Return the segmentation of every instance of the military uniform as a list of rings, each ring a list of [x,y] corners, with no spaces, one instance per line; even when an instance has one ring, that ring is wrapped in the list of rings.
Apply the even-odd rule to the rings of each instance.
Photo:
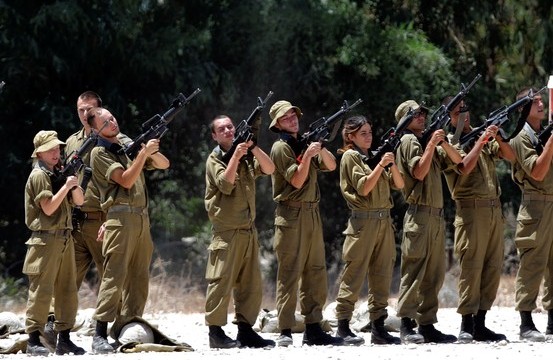
[[[363,284],[368,278],[369,296],[369,319],[373,321],[387,315],[387,307],[396,252],[395,249],[394,232],[390,211],[393,206],[390,190],[391,186],[391,173],[383,172],[372,191],[366,196],[359,195],[364,187],[367,177],[373,170],[364,162],[361,155],[357,150],[349,149],[342,156],[340,163],[340,188],[343,196],[351,212],[347,228],[344,232],[346,236],[343,247],[342,257],[345,264],[341,277],[340,286],[337,299],[336,316],[338,320],[351,318]]]
[[[475,314],[480,310],[489,310],[495,300],[499,284],[504,255],[503,232],[504,223],[500,200],[501,191],[496,170],[495,162],[501,159],[498,155],[499,151],[499,144],[494,140],[487,143],[480,152],[477,164],[470,174],[462,175],[457,167],[445,172],[448,187],[456,204],[455,231],[455,253],[460,262],[461,270],[459,277],[459,303],[457,311],[460,315]],[[456,149],[464,156],[465,152],[458,145]]]
[[[289,183],[298,166],[296,156],[291,146],[285,141],[281,139],[273,144],[270,155],[275,165],[275,171],[272,175],[273,198],[277,205],[275,216],[275,228],[274,249],[276,253],[278,263],[277,282],[277,296],[276,303],[280,330],[293,328],[296,324],[295,313],[298,297],[298,282],[300,282],[299,295],[301,311],[306,324],[319,323],[322,319],[322,312],[327,296],[327,279],[324,242],[319,207],[320,194],[317,179],[317,172],[326,170],[320,156],[311,159],[308,176],[303,186],[297,189]]]
[[[404,217],[401,250],[401,279],[397,313],[398,317],[415,319],[419,325],[429,325],[437,322],[437,313],[439,305],[438,295],[445,276],[445,225],[443,217],[443,195],[441,177],[441,171],[447,169],[452,164],[444,150],[439,146],[435,149],[430,170],[423,181],[416,180],[413,175],[413,170],[420,159],[424,151],[417,137],[408,130],[402,137],[400,146],[397,151],[397,164],[403,176],[405,183],[403,190],[404,197],[409,206]]]
[[[517,217],[517,224],[515,236],[515,242],[520,258],[520,265],[517,273],[515,289],[516,295],[515,310],[520,311],[531,311],[536,309],[536,303],[542,279],[545,280],[544,289],[552,289],[553,269],[553,224],[551,220],[553,216],[553,166],[549,170],[542,181],[535,180],[529,175],[535,165],[538,155],[534,147],[532,139],[536,135],[527,124],[524,129],[510,142],[518,160],[512,166],[512,178],[522,191],[522,199]],[[542,301],[543,308],[549,311],[553,309],[553,297],[550,291],[546,291]]]
[[[218,146],[210,155],[206,163],[206,181],[205,206],[212,225],[213,236],[208,249],[209,254],[205,277],[208,282],[206,298],[205,320],[207,325],[224,326],[227,322],[227,315],[231,294],[234,293],[235,323],[244,322],[250,325],[255,324],[261,306],[262,296],[262,281],[259,263],[259,252],[258,235],[255,226],[255,179],[264,175],[257,160],[252,156],[246,156],[241,159],[234,184],[227,181],[223,174],[227,166],[222,160],[223,153]]]
[[[132,162],[125,154],[120,152],[121,148],[120,144],[108,142],[102,138],[98,138],[98,146],[91,151],[91,162],[93,169],[93,180],[97,187],[99,192],[102,211],[106,212],[106,228],[102,248],[102,253],[105,259],[103,265],[104,273],[100,287],[96,311],[94,319],[99,321],[112,322],[118,314],[118,310],[121,306],[121,319],[142,316],[147,299],[149,286],[149,268],[153,252],[153,243],[151,238],[148,211],[148,199],[144,175],[143,172],[130,189],[126,189],[110,179],[112,172],[116,169],[126,170]]]
[[[41,165],[40,159],[34,166],[25,186],[25,221],[32,234],[26,243],[27,251],[23,267],[23,273],[29,276],[29,295],[26,316],[26,332],[30,334],[36,331],[42,332],[47,320],[51,301],[54,296],[62,301],[55,305],[54,311],[56,319],[54,330],[59,331],[71,329],[74,324],[78,306],[78,299],[75,281],[75,269],[73,240],[71,236],[71,205],[67,196],[58,208],[50,217],[41,210],[40,201],[55,196],[50,178],[51,172]]]

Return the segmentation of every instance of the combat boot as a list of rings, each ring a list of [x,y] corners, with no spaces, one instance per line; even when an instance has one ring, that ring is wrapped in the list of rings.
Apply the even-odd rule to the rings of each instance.
[[[413,319],[406,317],[401,318],[400,333],[400,339],[402,344],[419,344],[424,342],[424,338],[422,335],[418,334],[414,331],[415,325]]]
[[[272,340],[263,339],[258,333],[253,330],[252,326],[244,322],[238,322],[238,329],[237,340],[242,347],[261,348],[267,348],[275,346],[275,342]]]
[[[545,336],[537,330],[533,322],[532,317],[531,311],[520,311],[521,321],[519,339],[532,342],[545,342]]]
[[[461,343],[469,343],[473,341],[474,323],[473,314],[468,314],[466,315],[462,315],[462,319],[460,333],[459,332],[458,342]]]
[[[457,337],[453,335],[443,333],[436,329],[432,323],[427,325],[419,325],[418,330],[419,334],[423,336],[425,343],[452,343],[457,341]]]
[[[27,345],[26,354],[32,356],[48,356],[51,352],[41,343],[40,339],[40,335],[39,331],[35,331],[31,333],[30,332]]]
[[[313,323],[311,324],[306,324],[306,328],[303,339],[303,344],[311,346],[314,345],[343,345],[345,340],[339,337],[334,337],[330,335],[323,331],[319,323]]]
[[[43,337],[45,347],[47,347],[50,352],[54,352],[56,348],[56,346],[58,334],[54,329],[55,318],[54,314],[50,314],[48,317],[47,322],[45,325],[42,335]]]
[[[548,310],[548,319],[546,331],[545,335],[553,335],[553,309],[549,309],[551,310]]]
[[[490,341],[495,342],[499,341],[508,340],[504,334],[496,333],[489,329],[485,326],[485,322],[486,310],[479,310],[474,317],[474,328],[473,337],[475,341]]]
[[[356,346],[364,344],[365,340],[361,337],[354,334],[351,330],[349,325],[350,319],[342,319],[338,321],[338,326],[337,331],[335,335],[343,339],[345,345],[354,345]]]
[[[384,315],[379,318],[371,322],[371,344],[401,344],[400,338],[395,337],[388,333],[388,332],[385,328],[384,321],[387,316],[388,315]]]
[[[98,320],[96,323],[96,328],[91,347],[93,354],[107,354],[115,352],[115,350],[109,343],[107,339],[107,322]]]
[[[210,348],[221,348],[225,349],[232,348],[237,348],[241,345],[239,341],[234,340],[227,336],[220,326],[209,325],[209,344]]]
[[[293,341],[291,329],[282,329],[280,333],[280,334],[276,340],[276,344],[280,347],[287,347],[293,345]]]
[[[83,348],[79,347],[73,343],[70,339],[70,329],[69,329],[58,332],[58,338],[55,352],[57,356],[58,355],[72,354],[75,355],[81,355],[85,354],[85,350]]]

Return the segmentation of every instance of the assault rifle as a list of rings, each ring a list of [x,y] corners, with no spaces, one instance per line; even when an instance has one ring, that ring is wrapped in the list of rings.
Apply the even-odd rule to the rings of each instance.
[[[2,93],[3,89],[4,85],[5,87],[5,83],[4,81],[0,81],[0,93]]]
[[[434,132],[447,126],[451,122],[450,113],[466,96],[470,90],[474,85],[482,76],[478,74],[467,87],[461,82],[461,89],[446,105],[442,105],[432,114],[431,119],[431,124],[423,131],[421,139],[421,143],[424,149],[425,148]]]
[[[251,140],[254,136],[252,131],[252,127],[260,115],[261,112],[265,107],[268,101],[273,94],[270,90],[269,92],[264,100],[259,97],[257,99],[257,105],[249,116],[246,120],[242,120],[236,128],[232,144],[229,150],[225,154],[221,159],[227,164],[234,153],[238,144]]]
[[[340,116],[341,117],[352,109],[360,104],[363,100],[359,99],[350,106],[346,100],[344,100],[342,107],[334,114],[327,118],[323,117],[311,123],[308,132],[303,134],[299,141],[302,150],[298,158],[300,161],[304,152],[311,143],[316,141],[325,142],[332,141],[336,135],[341,124]]]
[[[531,103],[536,95],[544,91],[547,87],[545,87],[534,93],[531,89],[526,96],[519,99],[513,103],[507,106],[503,106],[490,113],[487,119],[484,123],[470,132],[460,137],[460,143],[462,147],[464,147],[474,140],[484,132],[486,128],[492,125],[495,125],[501,128],[503,124],[509,120],[509,116],[520,108],[525,106]],[[505,141],[508,141],[517,135],[522,129],[525,123],[528,114],[521,114],[518,121],[515,129],[509,137],[504,136],[503,128],[501,134]]]
[[[550,122],[546,127],[537,134],[538,141],[535,147],[538,154],[540,154],[543,152],[543,148],[549,139],[553,131],[553,122]]]
[[[81,210],[81,206],[75,206],[72,210],[72,220],[73,230],[81,231],[80,224],[80,220],[84,220],[84,214]],[[92,168],[86,166],[83,171],[83,175],[80,186],[82,188],[83,194],[87,192],[86,191],[88,184],[91,179],[92,175]]]
[[[169,109],[162,115],[157,114],[142,124],[141,128],[143,132],[125,147],[121,150],[131,159],[134,159],[141,149],[142,145],[153,139],[158,139],[164,136],[168,130],[168,125],[179,112],[183,110],[185,105],[189,103],[192,98],[202,91],[198,87],[190,96],[185,97],[181,92],[173,101]]]
[[[367,160],[367,164],[373,169],[377,166],[379,162],[385,153],[390,152],[396,153],[395,152],[401,143],[401,138],[405,130],[409,125],[413,119],[416,112],[410,107],[407,112],[404,116],[399,122],[397,126],[391,128],[382,136],[381,141],[381,145],[376,149],[378,150],[372,152],[372,156]],[[386,168],[390,168],[390,165],[387,165]]]

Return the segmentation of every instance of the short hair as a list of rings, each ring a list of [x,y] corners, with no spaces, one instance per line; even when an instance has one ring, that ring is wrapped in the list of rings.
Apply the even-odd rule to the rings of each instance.
[[[91,100],[89,99],[96,100],[97,102],[97,107],[102,107],[102,100],[100,96],[96,92],[89,90],[88,90],[79,95],[78,99],[83,100]]]
[[[526,96],[532,91],[534,94],[538,92],[539,90],[533,87],[525,87],[518,92],[516,96],[516,100],[518,100]]]
[[[89,126],[96,129],[95,124],[95,119],[97,115],[100,115],[103,109],[102,107],[94,107],[87,111],[86,114],[86,119]]]
[[[228,118],[232,120],[229,115],[220,114],[222,115],[218,115],[210,121],[209,126],[211,133],[215,133],[215,130],[214,125],[215,121],[219,120],[220,119]]]

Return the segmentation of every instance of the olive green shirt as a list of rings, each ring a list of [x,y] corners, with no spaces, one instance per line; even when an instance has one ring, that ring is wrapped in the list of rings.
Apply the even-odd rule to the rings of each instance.
[[[71,214],[72,206],[69,200],[70,195],[66,196],[56,211],[49,216],[45,214],[40,205],[41,200],[54,197],[50,176],[51,172],[41,165],[40,161],[37,161],[33,167],[25,186],[25,222],[28,228],[32,231],[59,230],[72,229]]]
[[[348,207],[352,210],[392,209],[393,205],[391,194],[392,178],[390,171],[383,171],[374,188],[369,192],[367,196],[360,195],[364,187],[368,177],[373,171],[363,160],[362,154],[352,148],[343,153],[340,163],[340,188],[343,196],[347,203]]]
[[[302,187],[298,189],[291,185],[290,182],[299,165],[298,161],[292,148],[284,141],[279,139],[272,145],[270,156],[275,166],[275,171],[271,176],[272,180],[273,196],[274,201],[279,202],[288,201],[315,202],[319,202],[320,198],[320,192],[317,180],[317,175],[318,171],[328,171],[323,162],[321,157],[317,156],[311,159],[310,164],[308,177]]]
[[[528,131],[526,126],[516,137],[512,139],[510,143],[516,155],[517,161],[512,164],[512,176],[513,180],[525,194],[536,193],[548,195],[553,194],[553,165],[550,169],[542,181],[538,181],[532,178],[530,174],[538,158],[538,154],[536,151],[531,139],[531,136]]]
[[[404,179],[405,185],[402,192],[407,203],[412,204],[430,206],[436,208],[443,208],[443,196],[441,176],[442,171],[453,165],[446,153],[440,146],[437,146],[433,154],[431,167],[424,180],[420,181],[416,179],[413,175],[414,168],[420,160],[424,151],[418,138],[412,133],[405,133],[401,139],[401,143],[397,150],[396,159],[397,165]]]
[[[85,191],[84,202],[81,208],[82,211],[89,212],[101,211],[100,198],[99,191],[93,181],[90,181]],[[67,162],[71,156],[75,154],[88,138],[85,134],[85,129],[84,128],[71,135],[66,141],[66,145],[64,151]],[[126,144],[132,141],[129,137],[121,133],[116,136],[122,144]],[[85,166],[90,166],[90,153],[82,155],[82,160]],[[79,181],[82,181],[82,170],[79,174]]]
[[[265,175],[262,171],[258,162],[253,156],[246,156],[242,158],[237,169],[236,179],[234,183],[230,183],[223,175],[228,165],[221,160],[224,153],[217,146],[209,156],[206,162],[206,188],[204,201],[206,210],[209,218],[212,224],[213,231],[218,232],[233,229],[248,229],[253,228],[256,214],[255,199],[256,194],[255,187],[255,179],[260,176]]]
[[[143,171],[130,189],[126,189],[111,179],[112,172],[116,169],[126,170],[131,166],[132,160],[125,154],[120,151],[121,145],[116,143],[106,144],[100,137],[99,144],[91,152],[91,162],[93,170],[92,180],[96,185],[99,191],[101,208],[106,213],[112,205],[128,205],[132,207],[143,208],[147,207],[147,192],[144,174]],[[105,143],[108,148],[101,145]]]
[[[453,199],[457,200],[464,199],[497,199],[501,194],[500,185],[498,179],[495,162],[500,160],[499,153],[499,143],[494,139],[484,145],[479,155],[478,161],[474,169],[468,174],[462,175],[457,165],[445,171],[445,178]],[[453,146],[463,157],[471,150],[466,148],[466,153],[459,144]],[[450,133],[449,138],[453,137]]]

